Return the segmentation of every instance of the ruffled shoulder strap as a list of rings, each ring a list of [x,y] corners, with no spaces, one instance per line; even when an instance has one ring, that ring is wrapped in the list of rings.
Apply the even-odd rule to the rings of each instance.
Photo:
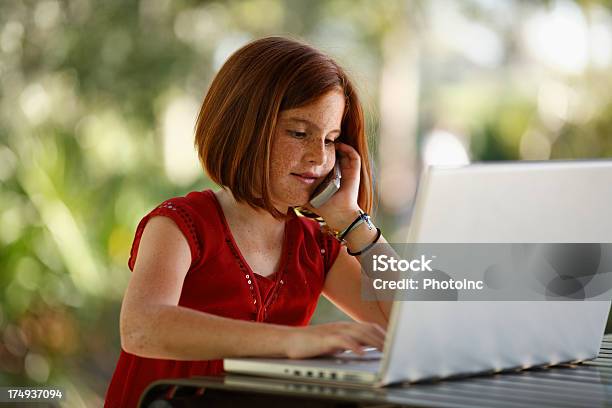
[[[169,218],[174,221],[185,237],[189,245],[192,259],[191,266],[195,265],[199,262],[202,251],[202,240],[195,223],[197,215],[196,211],[185,197],[175,197],[165,201],[148,213],[139,223],[137,227],[128,262],[129,269],[133,271],[142,234],[147,223],[150,219],[156,216],[164,216]]]

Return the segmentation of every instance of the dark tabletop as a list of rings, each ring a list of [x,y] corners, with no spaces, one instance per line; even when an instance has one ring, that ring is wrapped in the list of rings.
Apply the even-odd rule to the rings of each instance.
[[[141,399],[141,407],[152,408],[187,407],[285,407],[297,408],[304,407],[393,407],[398,406],[421,407],[523,407],[528,406],[547,407],[612,407],[612,334],[604,336],[599,356],[594,360],[581,363],[477,376],[466,378],[414,384],[399,384],[383,388],[369,388],[358,386],[319,384],[296,381],[289,379],[277,379],[229,374],[217,377],[194,377],[187,379],[174,379],[158,381],[150,386]]]

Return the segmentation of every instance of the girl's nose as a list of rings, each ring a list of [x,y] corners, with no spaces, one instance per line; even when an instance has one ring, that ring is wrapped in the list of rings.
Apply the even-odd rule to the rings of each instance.
[[[327,153],[325,144],[325,140],[312,140],[308,145],[306,149],[305,158],[307,161],[314,165],[322,165],[326,163],[327,159]]]

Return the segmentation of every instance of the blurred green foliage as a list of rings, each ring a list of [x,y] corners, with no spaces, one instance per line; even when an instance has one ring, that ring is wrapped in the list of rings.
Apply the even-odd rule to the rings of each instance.
[[[53,384],[72,392],[71,406],[100,406],[119,352],[118,322],[120,302],[130,275],[126,264],[135,227],[140,218],[164,199],[213,186],[206,177],[174,177],[166,159],[174,144],[166,123],[173,100],[201,101],[212,76],[230,52],[250,39],[271,34],[299,35],[334,55],[358,79],[375,133],[378,87],[386,56],[384,49],[390,33],[402,26],[422,47],[423,78],[419,127],[424,132],[444,117],[470,137],[470,153],[474,160],[503,160],[523,158],[525,134],[536,135],[535,153],[545,152],[551,158],[604,157],[612,155],[611,79],[608,70],[588,70],[584,75],[571,77],[575,91],[585,100],[596,100],[597,104],[575,120],[538,115],[538,96],[523,90],[513,80],[495,79],[506,86],[486,88],[476,80],[458,81],[463,70],[485,79],[505,71],[518,58],[509,52],[507,63],[487,69],[470,66],[460,56],[421,37],[432,17],[423,2],[339,0],[305,2],[264,0],[213,2],[188,0],[61,0],[0,1],[0,289],[0,385]],[[461,11],[471,18],[495,26],[489,10],[479,1],[463,1]],[[323,300],[315,321],[345,318]],[[530,4],[515,2],[516,9],[550,8],[550,2]],[[501,33],[506,48],[513,49],[512,25]],[[435,76],[427,69],[427,62],[447,68]],[[599,3],[580,4],[583,9]]]

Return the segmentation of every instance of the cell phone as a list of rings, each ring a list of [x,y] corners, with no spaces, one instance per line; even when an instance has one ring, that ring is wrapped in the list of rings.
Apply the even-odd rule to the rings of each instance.
[[[327,202],[340,188],[341,173],[340,168],[339,160],[336,160],[335,166],[332,170],[323,181],[315,190],[312,195],[310,199],[310,205],[315,208],[318,208]]]

